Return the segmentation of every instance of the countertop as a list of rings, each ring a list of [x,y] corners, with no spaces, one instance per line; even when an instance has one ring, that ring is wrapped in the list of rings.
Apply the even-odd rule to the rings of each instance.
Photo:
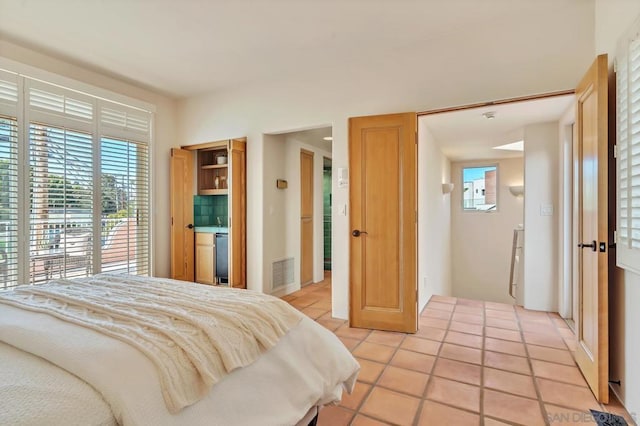
[[[196,226],[195,228],[195,232],[204,233],[221,233],[228,234],[228,227],[206,226]]]

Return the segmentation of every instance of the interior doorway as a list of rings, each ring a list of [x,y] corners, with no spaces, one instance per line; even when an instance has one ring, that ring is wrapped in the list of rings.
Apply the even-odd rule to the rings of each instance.
[[[262,188],[265,208],[263,213],[264,233],[263,237],[264,247],[263,271],[267,292],[279,296],[295,291],[305,284],[324,281],[324,210],[323,205],[324,187],[324,158],[332,159],[332,127],[324,125],[317,128],[264,134],[264,179]],[[308,173],[304,179],[301,158],[302,153],[306,153]],[[308,268],[303,275],[303,264]],[[302,181],[307,182],[304,190]],[[305,231],[309,237],[303,237]]]
[[[313,282],[314,245],[314,161],[315,152],[304,149],[300,149],[300,154],[300,256],[300,281],[302,287]]]
[[[532,309],[553,310],[571,294],[563,293],[565,285],[571,286],[571,275],[562,277],[563,256],[570,250],[571,241],[557,238],[568,225],[564,221],[572,212],[570,203],[563,203],[564,198],[571,196],[571,184],[563,181],[564,171],[558,169],[564,159],[558,132],[573,118],[573,96],[570,92],[543,97],[492,103],[424,114],[419,117],[419,151],[429,149],[425,145],[436,145],[425,155],[419,154],[421,161],[431,161],[430,168],[439,168],[440,173],[423,173],[419,185],[431,189],[419,192],[425,201],[421,203],[422,223],[419,234],[419,252],[429,252],[430,247],[447,238],[441,229],[430,225],[429,217],[450,214],[450,274],[440,266],[444,262],[421,257],[419,261],[419,280],[423,287],[435,289],[434,294],[447,294],[446,290],[458,297],[521,305],[527,296]],[[542,288],[539,292],[525,294],[527,275],[530,279],[530,288]],[[440,185],[444,187],[440,195],[434,189]],[[517,265],[511,265],[514,259],[518,259]],[[527,239],[526,234],[536,237]]]

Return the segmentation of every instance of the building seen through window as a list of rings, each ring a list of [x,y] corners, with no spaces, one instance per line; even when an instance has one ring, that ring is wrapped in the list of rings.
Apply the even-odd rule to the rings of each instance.
[[[487,166],[485,167],[465,167],[462,172],[463,188],[463,209],[470,211],[495,211],[497,208],[497,166]]]

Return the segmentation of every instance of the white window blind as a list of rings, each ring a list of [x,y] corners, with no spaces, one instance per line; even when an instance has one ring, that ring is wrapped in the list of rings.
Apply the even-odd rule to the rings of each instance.
[[[103,271],[114,271],[140,275],[150,275],[150,249],[149,160],[149,151],[146,143],[103,137],[101,141],[101,188],[102,232],[101,259]]]
[[[0,105],[3,105],[8,108],[15,114],[17,104],[18,100],[18,79],[17,75],[5,72],[0,70]],[[5,113],[6,111],[9,109],[5,109]]]
[[[54,127],[49,125],[32,123],[30,127],[30,145],[29,149],[30,167],[30,275],[32,283],[44,281],[53,277],[64,277],[87,276],[92,273],[92,243],[94,231],[93,214],[93,162],[92,135],[64,128]]]
[[[27,81],[29,120],[44,123],[61,127],[67,127],[89,132],[90,133],[94,131],[95,127],[94,121],[96,100],[89,96],[37,81]]]
[[[18,281],[18,134],[17,110],[18,98],[18,75],[0,71],[0,289],[15,285]]]
[[[616,58],[617,102],[617,189],[617,262],[618,266],[640,272],[640,35],[638,31],[640,27],[636,24],[634,30],[620,41]]]
[[[150,138],[151,114],[141,111],[115,104],[111,104],[103,103],[100,110],[102,132],[108,134],[112,137],[135,140],[143,142],[149,142]]]
[[[17,135],[18,131],[17,122],[15,118],[0,115],[0,289],[15,285],[18,280],[18,228],[17,224],[18,214],[18,184],[17,151]]]
[[[83,91],[73,90],[0,69],[0,290],[20,284],[45,282],[50,279],[85,276],[104,271],[151,275],[150,229],[150,147],[152,140],[152,112],[122,104],[123,97],[114,102],[86,93],[87,86],[79,86]]]

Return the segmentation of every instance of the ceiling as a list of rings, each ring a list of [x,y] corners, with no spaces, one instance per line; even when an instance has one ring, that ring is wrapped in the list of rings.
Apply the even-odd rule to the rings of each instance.
[[[423,116],[419,118],[429,130],[445,155],[452,161],[476,160],[521,157],[524,153],[515,151],[494,150],[493,147],[518,141],[523,139],[525,126],[538,123],[557,121],[572,105],[574,101],[574,95],[567,95],[534,100],[489,106]],[[488,112],[495,112],[495,118],[489,120],[482,115]]]
[[[431,47],[451,38],[472,40],[479,29],[520,21],[525,17],[531,21],[542,21],[561,12],[566,13],[585,0],[547,0],[525,1],[503,0],[409,0],[401,2],[390,0],[279,0],[261,1],[239,0],[62,0],[48,1],[26,0],[0,0],[0,38],[62,59],[178,98],[189,97],[212,91],[242,87],[247,84],[298,77],[324,78],[328,70],[348,72],[351,76],[381,65],[382,58],[399,58],[418,54],[429,55]]]
[[[332,141],[323,139],[326,137],[332,137],[332,127],[327,127],[323,127],[298,131],[277,133],[285,136],[289,138],[295,139],[299,142],[317,147],[328,152],[332,152]]]

